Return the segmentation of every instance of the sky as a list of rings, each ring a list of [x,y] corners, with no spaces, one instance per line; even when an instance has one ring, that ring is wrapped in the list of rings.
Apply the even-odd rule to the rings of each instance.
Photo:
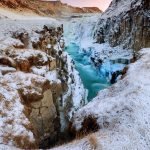
[[[95,7],[99,7],[102,11],[103,9],[103,11],[107,9],[111,1],[112,0],[61,0],[62,2],[67,3],[74,6],[83,7],[93,7],[94,6]]]

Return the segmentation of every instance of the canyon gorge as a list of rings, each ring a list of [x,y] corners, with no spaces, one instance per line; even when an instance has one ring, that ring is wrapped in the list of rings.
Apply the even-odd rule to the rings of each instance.
[[[81,8],[69,6],[60,2],[56,6],[52,3],[46,2],[9,0],[2,0],[0,3],[0,149],[39,149],[74,150],[116,150],[121,149],[134,150],[139,149],[146,150],[150,149],[150,123],[149,119],[150,113],[149,109],[150,105],[150,70],[149,66],[150,62],[150,0],[113,0],[107,10],[104,12],[95,7]]]

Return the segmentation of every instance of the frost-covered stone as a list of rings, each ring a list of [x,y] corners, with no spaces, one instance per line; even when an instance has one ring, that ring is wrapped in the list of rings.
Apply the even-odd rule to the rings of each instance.
[[[0,134],[0,143],[6,145],[15,147],[26,148],[31,148],[35,147],[36,149],[36,142],[32,131],[30,127],[32,127],[32,126],[29,121],[26,117],[24,113],[24,107],[22,103],[21,104],[21,99],[17,90],[11,87],[6,83],[8,82],[1,82],[0,85],[0,129],[1,127]],[[1,144],[0,146],[1,148]]]
[[[24,46],[24,45],[20,40],[9,37],[10,38],[8,38],[1,42],[5,45],[10,46],[14,46],[16,48],[23,48]]]
[[[16,72],[16,69],[14,68],[2,65],[0,65],[0,71],[2,75],[4,75],[8,73],[15,72]]]
[[[1,85],[5,83],[10,87],[17,91],[20,97],[20,101],[24,106],[24,111],[27,116],[32,124],[34,130],[33,132],[35,135],[36,140],[40,137],[40,141],[44,140],[46,138],[51,137],[51,140],[57,136],[57,132],[60,130],[58,129],[55,131],[56,122],[54,121],[57,120],[57,115],[56,108],[53,101],[52,90],[50,87],[49,81],[43,77],[38,76],[33,74],[28,74],[21,72],[15,72],[17,73],[12,73],[5,75],[1,81]]]
[[[147,0],[113,0],[111,4],[107,10],[101,15],[99,20],[96,26],[95,32],[95,36],[94,36],[98,43],[107,42],[109,42],[110,45],[114,47],[122,44],[125,48],[132,48],[135,50],[139,50],[142,48],[149,47],[150,45],[149,38],[150,30],[149,25],[150,27],[149,7],[149,1]]]
[[[11,67],[16,68],[16,62],[11,58],[6,56],[2,56],[1,54],[0,59],[0,63],[1,65],[5,65]]]
[[[48,76],[48,80],[45,76],[51,71],[56,71],[56,60],[52,57],[47,54],[46,51],[42,49],[38,50],[33,50],[31,43],[30,38],[35,35],[36,30],[43,31],[43,23],[37,20],[37,25],[35,25],[35,21],[31,22],[25,23],[17,21],[4,20],[0,22],[3,27],[1,27],[0,31],[0,82],[1,86],[0,93],[2,96],[0,100],[3,104],[1,104],[0,113],[1,111],[3,116],[0,117],[3,120],[6,114],[2,112],[5,111],[5,106],[2,105],[5,104],[5,100],[10,114],[6,116],[5,120],[1,122],[1,129],[3,128],[5,129],[0,131],[1,137],[0,139],[1,143],[0,148],[3,148],[3,144],[10,146],[21,148],[37,148],[41,145],[45,145],[43,143],[44,140],[46,146],[45,140],[53,142],[57,138],[60,128],[58,113],[56,109],[57,104],[57,100],[60,95],[61,91],[61,82],[59,82],[60,90],[57,92],[58,88],[52,89],[53,85],[50,85],[51,81],[55,80],[55,75]],[[9,122],[9,117],[12,113],[16,115],[12,115],[16,121],[10,120]],[[14,107],[9,106],[9,98]],[[44,74],[41,74],[42,70],[37,69],[41,67],[43,70]],[[51,65],[49,69],[49,63],[51,60]],[[8,96],[3,100],[4,95]],[[6,22],[4,27],[2,22]],[[54,93],[56,93],[56,96],[54,100]],[[24,73],[26,72],[33,72],[31,73]],[[29,49],[25,49],[26,46]],[[57,88],[57,81],[56,86]]]

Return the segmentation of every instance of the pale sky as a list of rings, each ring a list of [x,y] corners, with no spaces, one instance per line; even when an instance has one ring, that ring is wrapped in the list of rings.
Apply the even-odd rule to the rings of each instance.
[[[61,0],[62,2],[67,3],[74,6],[83,7],[93,7],[94,6],[95,7],[99,7],[102,11],[103,9],[103,11],[107,9],[109,5],[112,0]]]

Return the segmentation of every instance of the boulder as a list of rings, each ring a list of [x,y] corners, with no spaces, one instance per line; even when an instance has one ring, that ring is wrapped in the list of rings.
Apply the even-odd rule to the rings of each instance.
[[[8,73],[16,72],[16,69],[14,68],[2,65],[0,65],[0,71],[2,75],[4,75]]]
[[[18,39],[15,39],[10,37],[8,38],[7,38],[3,41],[2,42],[3,44],[8,46],[12,46],[16,48],[24,48],[24,44]]]
[[[12,37],[21,41],[24,45],[23,49],[24,48],[27,48],[29,44],[29,37],[28,32],[27,32],[24,30],[20,30],[18,31],[14,31],[16,32],[12,33]],[[19,47],[18,46],[18,48],[19,48]]]
[[[148,0],[144,0],[136,1],[138,0],[133,0],[126,2],[122,0],[118,0],[118,1],[113,0],[111,4],[105,13],[103,13],[97,24],[95,32],[95,39],[96,39],[98,43],[109,42],[109,44],[113,47],[117,46],[121,44],[122,44],[124,48],[131,48],[137,51],[139,51],[141,48],[150,47],[150,42],[149,38],[150,32],[150,21],[149,12],[150,4]],[[124,10],[120,11],[120,7],[124,8],[122,9]]]
[[[11,67],[16,68],[16,61],[15,63],[14,59],[11,58],[6,56],[0,56],[0,63],[1,65],[5,65]]]
[[[8,86],[12,87],[11,86],[15,88],[19,93],[21,99],[24,106],[24,110],[27,117],[30,121],[34,130],[33,131],[37,140],[38,138],[40,143],[42,143],[44,139],[50,138],[50,141],[57,138],[57,136],[59,132],[59,127],[58,122],[56,122],[58,119],[56,108],[54,102],[51,86],[49,82],[46,78],[36,75],[28,73],[18,72],[14,73],[6,74],[1,82],[4,83],[7,81],[10,85]],[[58,127],[57,129],[56,131],[56,127]]]

